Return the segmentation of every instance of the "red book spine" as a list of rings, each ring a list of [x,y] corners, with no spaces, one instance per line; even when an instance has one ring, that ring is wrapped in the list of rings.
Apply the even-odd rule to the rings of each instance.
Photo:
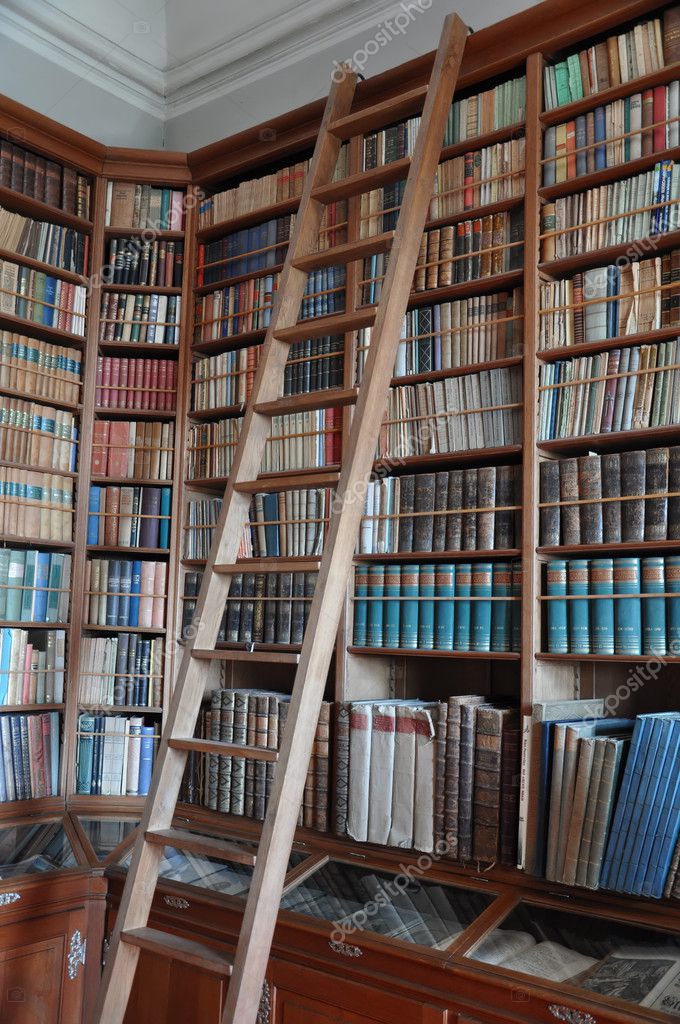
[[[110,386],[109,405],[113,408],[117,408],[124,407],[124,402],[122,399],[122,394],[119,389],[120,381],[120,357],[111,357],[110,380]]]
[[[119,406],[123,408],[128,408],[128,399],[129,393],[127,389],[129,384],[129,366],[130,360],[126,358],[121,358],[120,363],[119,380],[119,384],[121,388],[119,395],[120,395]]]
[[[111,381],[111,367],[112,357],[103,357],[103,365],[101,383],[101,406],[107,408],[111,406],[111,393],[109,389]]]
[[[201,287],[204,283],[204,276],[205,254],[205,245],[200,243],[198,250],[197,282],[197,287]]]
[[[335,410],[330,408],[321,412],[322,420],[322,424],[324,431],[324,465],[328,465],[332,463],[333,457],[333,436],[334,416]]]
[[[653,113],[653,119],[655,126],[653,130],[653,141],[654,151],[663,151],[666,147],[666,127],[665,123],[666,117],[666,86],[658,86],[654,88]]]
[[[163,410],[170,408],[170,396],[167,389],[170,385],[168,378],[168,361],[163,359],[155,362],[154,366],[157,367],[157,386],[159,390],[156,396],[156,408]]]
[[[143,359],[143,382],[142,409],[158,409],[158,395],[157,390],[158,385],[158,372],[155,365],[156,361],[148,359]],[[151,392],[152,387],[155,390]]]
[[[99,356],[97,360],[96,388],[95,393],[95,405],[99,407],[103,406],[102,393],[103,373],[104,357]]]
[[[467,210],[474,208],[474,153],[466,153],[464,157],[464,209]],[[447,200],[443,196],[444,202]]]
[[[91,465],[92,477],[106,476],[108,467],[108,454],[109,450],[106,446],[109,441],[109,434],[110,422],[102,420],[95,420],[93,427],[93,441]]]
[[[178,362],[173,362],[170,364],[169,379],[171,391],[169,397],[169,404],[168,408],[172,411],[176,411],[176,398],[178,382]]]

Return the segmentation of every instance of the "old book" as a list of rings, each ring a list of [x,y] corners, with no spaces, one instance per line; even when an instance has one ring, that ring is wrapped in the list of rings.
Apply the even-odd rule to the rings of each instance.
[[[233,757],[231,771],[230,813],[237,815],[244,815],[245,795],[246,759],[241,757]],[[246,745],[247,739],[249,700],[248,693],[241,690],[236,690],[234,700],[233,743],[239,745]]]
[[[446,748],[448,708],[446,701],[438,704],[435,724],[436,736],[435,766],[434,807],[434,819],[433,826],[435,843],[444,840],[445,796]]]
[[[656,495],[647,499],[644,504],[644,540],[649,541],[665,540],[667,536],[668,520],[668,500],[667,495],[669,488],[669,450],[665,448],[655,448],[646,451],[645,490],[646,495]]]
[[[644,530],[645,502],[640,496],[645,494],[646,451],[621,452],[620,462],[621,468],[621,497],[628,497],[639,498],[639,500],[626,500],[621,503],[621,538],[623,542],[644,540]]]
[[[415,480],[414,506],[413,529],[413,551],[432,552],[434,521],[433,515],[435,498],[435,473],[426,473],[416,475]]]
[[[520,732],[518,716],[513,716],[503,729],[502,744],[501,777],[500,844],[499,860],[503,865],[515,867],[517,863],[518,821],[520,786]]]
[[[395,710],[395,726],[391,822],[388,844],[395,847],[409,848],[413,846],[416,740],[415,732],[414,707],[406,703],[397,702]]]
[[[578,460],[574,458],[568,458],[559,461],[560,493],[560,501],[565,503],[560,508],[562,543],[571,546],[581,544],[581,538],[579,505],[572,503],[578,501],[579,495]]]
[[[474,756],[472,859],[493,864],[497,859],[499,851],[500,831],[502,741],[504,723],[510,719],[511,710],[483,705],[477,708]]]
[[[539,515],[540,529],[540,545],[545,546],[558,546],[560,542],[560,531],[561,509],[558,503],[560,499],[560,463],[555,460],[542,460],[540,464],[540,499],[541,506]],[[542,507],[546,504],[550,507]]]
[[[413,550],[414,519],[412,514],[414,510],[415,492],[415,476],[410,475],[400,477],[400,492],[398,540],[398,552],[409,552]]]
[[[335,705],[334,762],[334,787],[333,828],[334,833],[341,836],[345,835],[347,831],[349,777],[350,739],[350,702],[339,702]]]
[[[221,742],[229,743],[233,741],[234,729],[235,691],[231,689],[221,689],[220,694],[219,729],[218,737]],[[232,757],[218,756],[217,810],[228,814],[231,806],[231,787]]]
[[[493,510],[497,502],[496,485],[496,467],[488,466],[477,469],[477,509],[488,509]],[[493,550],[495,538],[495,516],[493,511],[485,512],[478,511],[476,515],[476,545],[479,550]]]
[[[347,833],[358,842],[367,842],[368,833],[369,795],[370,778],[372,717],[371,702],[352,702],[350,712],[350,746]]]
[[[319,831],[325,832],[329,830],[329,795],[331,704],[325,700],[321,705],[314,746],[315,769],[314,776],[315,787],[314,798],[314,827]]]
[[[435,482],[435,498],[434,507],[435,513],[444,512],[447,508],[449,478],[449,474],[445,471],[436,473]],[[433,527],[432,551],[442,551],[446,550],[446,538],[447,516],[442,514],[439,515],[435,514],[434,518]]]
[[[621,503],[610,499],[620,497],[620,453],[606,453],[600,456],[601,461],[603,538],[603,543],[617,543],[621,541]]]
[[[474,754],[477,711],[481,705],[474,702],[463,702],[460,708],[459,778],[458,783],[458,861],[468,862],[472,856],[473,790],[474,786]]]
[[[265,748],[269,746],[268,739],[269,715],[269,697],[265,694],[255,694],[255,709],[254,746]],[[252,816],[258,820],[263,820],[265,814],[266,776],[267,763],[259,760],[254,760],[254,767]]]
[[[462,514],[462,550],[474,550],[477,546],[476,530],[477,522],[477,515],[475,510],[477,506],[478,480],[478,470],[473,468],[463,470],[463,499],[462,508],[472,510]]]
[[[448,493],[447,506],[449,513],[446,518],[446,551],[458,551],[462,549],[462,516],[461,512],[463,495],[463,470],[451,470],[448,475]]]
[[[602,497],[600,456],[596,455],[586,455],[578,458],[578,491],[580,500],[586,499],[588,503],[579,505],[580,532],[581,543],[586,544],[602,543],[603,537],[603,526],[601,498]]]
[[[391,703],[374,703],[371,709],[371,734],[369,784],[368,830],[368,841],[383,844],[387,843],[391,826],[392,794],[395,742],[395,705]]]
[[[415,849],[425,852],[431,852],[434,847],[434,789],[435,741],[434,717],[437,709],[431,706],[414,708],[415,746],[414,819],[413,828],[413,844]]]

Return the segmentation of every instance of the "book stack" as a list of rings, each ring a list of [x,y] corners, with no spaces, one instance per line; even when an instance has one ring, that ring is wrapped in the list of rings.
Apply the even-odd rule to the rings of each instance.
[[[182,284],[184,245],[183,240],[149,240],[139,237],[133,238],[113,238],[109,240],[106,261],[108,273],[106,279],[107,284],[135,285],[180,288]]]
[[[523,195],[524,191],[525,141],[524,136],[475,150],[438,165],[435,189],[430,207],[429,218],[434,219],[455,215],[461,212]]]
[[[503,368],[410,386],[390,388],[386,416],[379,441],[377,458],[389,458],[468,450],[486,447],[497,447],[521,443],[521,376],[516,368]]]
[[[150,638],[123,632],[114,637],[83,637],[79,687],[79,700],[81,704],[92,705],[138,707],[160,707],[162,688],[163,642],[161,638]]]
[[[0,629],[0,704],[4,706],[22,705],[61,704],[64,700],[65,654],[66,635],[64,630],[38,630],[30,631],[5,627]]]
[[[339,463],[341,459],[342,443],[342,408],[304,411],[300,413],[272,416],[271,434],[266,444],[260,472],[274,473],[291,470],[302,470],[318,468]]]
[[[105,225],[109,227],[182,231],[184,227],[185,206],[185,193],[181,190],[154,187],[150,185],[118,181],[107,181]]]
[[[38,550],[12,550],[0,549],[0,619],[9,622],[66,623],[68,619],[71,567],[71,556],[67,554],[46,552]]]
[[[149,790],[155,756],[158,733],[153,725],[145,725],[143,716],[100,715],[80,714],[78,721],[78,743],[76,757],[76,793],[111,796],[145,796]]]
[[[585,251],[616,245],[668,232],[676,224],[675,208],[680,198],[680,167],[671,160],[665,160],[655,165],[653,169],[635,176],[580,193],[558,198],[555,202],[543,204],[541,216],[541,259],[545,262],[576,255]]]
[[[81,373],[81,354],[75,349],[57,345],[8,331],[0,331],[0,388],[28,392],[36,397],[50,399],[69,404],[77,404],[79,400]]]
[[[122,479],[142,479],[154,481],[164,481],[172,479],[174,454],[175,426],[173,422],[118,421],[94,420],[91,467],[92,477],[110,477]]]
[[[444,146],[452,145],[524,121],[526,109],[526,78],[522,76],[502,83],[490,89],[454,102],[450,111],[444,141]]]
[[[84,218],[89,217],[90,191],[90,181],[73,169],[41,156],[19,145],[3,140],[0,144],[0,187],[7,188],[61,209],[68,213]]]
[[[357,567],[355,571],[353,643],[355,647],[425,650],[491,652],[519,651],[519,589],[521,578],[519,564],[481,562],[452,564],[372,564]]]
[[[99,408],[118,408],[142,410],[175,411],[177,376],[177,362],[169,359],[148,359],[111,356],[99,356],[97,363],[96,392],[95,403]]]
[[[585,456],[540,462],[540,544],[547,546],[676,540],[680,540],[680,448],[672,447]]]
[[[136,487],[91,485],[89,496],[87,541],[88,545],[104,545],[114,547],[168,549],[170,534],[171,487]]]
[[[87,623],[94,626],[133,628],[139,627],[161,631],[164,623],[167,565],[163,562],[144,560],[94,559],[87,562],[85,591],[88,601]]]
[[[676,249],[659,257],[637,261],[627,261],[574,274],[572,278],[546,282],[540,286],[540,324],[539,349],[549,349],[657,330],[680,322],[680,289],[677,284],[680,272],[680,250]]]
[[[278,287],[279,273],[274,273],[240,282],[206,294],[195,296],[194,341],[199,342],[230,337],[257,330],[266,330],[270,322],[274,293]]]
[[[660,656],[680,654],[680,556],[661,556],[591,559],[549,560],[546,567],[547,630],[548,652],[553,654],[646,655]]]
[[[676,80],[666,85],[656,86],[596,108],[568,122],[546,128],[544,143],[543,186],[550,186],[668,149],[677,147],[680,143],[680,81]]]
[[[284,374],[284,396],[305,393],[312,391],[343,386],[344,338],[340,336],[323,336],[291,344]]]
[[[66,472],[75,471],[77,458],[78,434],[75,415],[71,412],[37,404],[33,402],[5,397],[0,403],[0,457],[6,461],[23,463]]]
[[[202,480],[214,478],[225,478],[230,473],[241,430],[241,419],[233,418],[204,423],[190,424],[187,433],[187,447],[186,472],[188,480]]]
[[[6,251],[23,255],[66,271],[81,274],[86,272],[88,264],[89,236],[73,229],[43,221],[35,220],[4,208],[0,205],[0,247]]]
[[[250,346],[246,348],[232,350],[213,356],[196,359],[192,365],[191,410],[195,412],[245,405],[251,394],[261,350],[261,346]]]
[[[199,228],[205,228],[271,205],[302,195],[305,177],[309,166],[309,159],[284,167],[276,172],[254,179],[241,182],[238,187],[220,192],[202,201],[199,207]],[[341,151],[341,157],[348,151],[345,145]]]
[[[14,537],[69,542],[73,539],[74,479],[58,474],[48,474],[0,466],[0,534],[6,537]]]
[[[488,703],[483,696],[455,696],[439,703],[405,700],[347,702],[336,705],[335,738],[335,834],[349,834],[354,840],[437,853],[460,862],[513,863],[516,846],[518,798],[519,728],[517,711]]]
[[[198,287],[215,283],[231,277],[237,277],[281,264],[284,260],[288,242],[295,219],[295,214],[288,214],[226,235],[214,241],[199,244],[196,283]]]
[[[361,554],[381,554],[403,552],[435,552],[473,550],[510,549],[518,546],[520,500],[519,489],[520,475],[514,466],[485,467],[382,478],[368,482],[364,516],[362,520],[358,549]]]
[[[658,344],[612,350],[608,352],[541,365],[539,375],[540,384],[538,438],[544,440],[661,426],[677,423],[680,419],[680,396],[678,392],[678,370],[671,368],[679,365],[680,339]]]
[[[117,341],[138,343],[179,344],[181,316],[181,297],[177,295],[105,292],[102,297],[99,338],[101,342]]]
[[[394,377],[444,370],[519,355],[522,350],[522,318],[523,300],[521,288],[511,292],[504,292],[416,308],[407,312],[402,327],[402,335],[395,363]],[[371,339],[371,328],[363,328],[358,332],[357,351],[357,383],[362,379]]]
[[[24,267],[3,259],[0,263],[0,313],[19,317],[32,322],[81,336],[85,334],[85,314],[87,290],[84,286],[73,284],[32,269]]]
[[[58,711],[38,714],[0,714],[0,801],[7,802],[53,796],[59,792],[60,727]]]
[[[676,8],[671,8],[664,16],[663,26],[660,18],[638,23],[631,29],[619,35],[614,35],[553,65],[547,65],[544,70],[545,107],[549,110],[580,99],[635,80],[662,68],[666,59],[672,61],[677,59],[672,46],[665,53],[667,33],[672,26],[672,13]]]

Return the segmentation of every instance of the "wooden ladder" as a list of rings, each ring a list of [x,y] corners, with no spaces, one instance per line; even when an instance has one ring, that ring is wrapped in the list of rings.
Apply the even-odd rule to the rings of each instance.
[[[96,1024],[122,1024],[142,948],[230,977],[222,1024],[255,1024],[266,969],[317,723],[363,511],[365,487],[370,475],[449,113],[468,30],[455,14],[445,20],[429,84],[384,102],[352,111],[357,76],[349,70],[331,87],[288,250],[273,311],[197,603],[194,638],[188,642],[183,655],[105,967],[95,1013]],[[216,643],[231,577],[242,569],[236,561],[252,495],[264,487],[257,477],[274,415],[286,410],[281,399],[284,370],[291,343],[310,337],[350,331],[372,325],[371,343],[350,432],[347,456],[339,474],[322,482],[336,486],[334,506],[300,656],[280,755],[271,750],[192,738],[205,690],[205,660],[220,658]],[[255,866],[233,965],[217,948],[147,927],[165,845]],[[279,762],[256,856],[239,846],[171,827],[189,751]],[[324,207],[341,195],[359,194],[395,178],[390,165],[333,184],[333,176],[342,141],[381,127],[422,110],[420,127],[412,159],[398,162],[408,174],[397,230],[316,252]],[[297,321],[309,271],[318,266],[345,263],[388,249],[391,255],[378,306],[310,321]],[[308,409],[330,404],[331,392],[309,395]]]

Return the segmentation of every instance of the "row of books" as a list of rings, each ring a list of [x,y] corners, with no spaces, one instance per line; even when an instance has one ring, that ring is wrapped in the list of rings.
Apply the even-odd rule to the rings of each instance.
[[[194,331],[194,342],[200,342],[230,337],[256,330],[266,330],[270,323],[274,291],[278,288],[278,273],[254,278],[202,295],[197,295],[195,302]]]
[[[211,549],[215,526],[221,510],[222,498],[216,498],[188,500],[186,507],[184,533],[183,558],[187,560],[207,560]]]
[[[452,564],[371,564],[367,566],[357,566],[355,571],[353,644],[357,647],[486,652],[519,651],[520,627],[519,599],[521,583],[520,564],[481,562]]]
[[[656,164],[653,170],[581,193],[565,196],[543,206],[541,220],[541,260],[546,261],[574,256],[585,251],[619,244],[667,232],[676,222],[675,208],[680,197],[680,166],[669,160]]]
[[[81,356],[78,350],[2,330],[0,334],[0,388],[30,393],[36,397],[56,400],[60,402],[77,404],[80,396]]]
[[[228,278],[240,276],[267,268],[272,268],[284,261],[288,242],[295,220],[295,214],[291,213],[246,228],[209,242],[199,244],[196,273],[196,286],[201,287]]]
[[[59,792],[60,724],[58,712],[48,712],[40,714],[0,714],[0,802],[56,796]]]
[[[196,359],[192,365],[191,410],[195,412],[238,405],[244,406],[251,394],[261,351],[260,345],[248,347],[229,351],[213,356]]]
[[[523,264],[523,210],[517,209],[467,221],[460,222],[453,226],[427,231],[423,236],[414,279],[414,290],[418,291],[486,277],[521,268]]]
[[[526,115],[526,78],[521,76],[501,83],[490,89],[454,102],[450,111],[444,141],[445,147],[522,122]]]
[[[80,336],[85,336],[85,314],[87,294],[86,288],[3,259],[0,262],[0,313],[19,317],[29,321]]]
[[[33,550],[18,550],[2,548],[0,552],[0,620],[28,622],[65,623],[68,619],[71,567],[71,556],[67,554]]]
[[[539,372],[540,387],[538,436],[541,440],[645,428],[677,423],[680,415],[680,400],[678,371],[669,367],[677,366],[680,349],[680,338],[669,342],[613,350],[589,356],[542,365]]]
[[[544,144],[543,185],[547,187],[668,149],[677,147],[680,143],[680,81],[676,80],[666,86],[661,85],[596,108],[568,122],[546,128]]]
[[[308,274],[305,292],[300,308],[299,319],[304,320],[344,311],[345,305],[345,294],[346,272],[345,265],[326,267],[312,271]]]
[[[283,395],[286,396],[335,387],[341,387],[343,383],[344,351],[344,338],[340,336],[324,336],[294,343],[290,346],[289,355],[284,371]]]
[[[485,697],[470,695],[432,703],[415,700],[369,700],[336,704],[335,741],[336,747],[334,832],[349,835],[356,840],[430,852],[445,844],[447,860],[512,864],[516,846],[518,793],[519,735],[517,711],[488,703]]]
[[[167,566],[165,562],[145,560],[91,559],[86,564],[85,590],[89,607],[88,623],[93,626],[162,629],[165,617],[165,604],[167,577]]]
[[[0,466],[0,534],[4,536],[68,542],[73,539],[74,488],[73,478],[57,474],[49,474]]]
[[[198,207],[198,221],[199,229],[205,228],[253,211],[297,196],[301,196],[309,161],[305,160],[297,164],[282,168],[275,172],[258,178],[241,182],[239,186],[218,193],[203,200]]]
[[[524,194],[525,138],[521,137],[482,148],[438,164],[434,193],[430,205],[429,218],[436,219],[457,214],[463,211],[509,199]]]
[[[0,248],[34,259],[66,271],[81,274],[86,272],[88,264],[89,236],[69,227],[29,218],[0,206]]]
[[[172,491],[170,487],[106,486],[91,485],[89,495],[87,541],[88,545],[100,545],[136,548],[169,548]]]
[[[272,416],[270,436],[266,445],[260,471],[273,473],[294,469],[300,470],[317,468],[340,463],[342,450],[342,408],[311,410],[299,413]]]
[[[184,240],[149,240],[142,237],[133,238],[113,238],[109,240],[106,261],[108,269],[106,279],[107,284],[135,285],[180,288],[182,284],[184,253]]]
[[[92,705],[160,708],[162,701],[163,642],[160,638],[149,638],[133,633],[122,632],[113,637],[82,637],[82,650],[79,677],[79,700],[81,704]]]
[[[519,535],[520,475],[514,466],[489,466],[477,468],[381,478],[368,482],[364,515],[361,526],[358,549],[361,554],[380,554],[402,552],[433,552],[473,550],[509,549],[518,546]]]
[[[90,193],[90,181],[72,168],[61,165],[7,140],[2,140],[0,144],[0,187],[7,188],[63,210],[68,213],[84,218],[89,217]]]
[[[662,656],[680,651],[680,556],[650,556],[645,558],[622,558],[551,560],[547,563],[546,576],[548,653],[649,655]]]
[[[545,108],[549,110],[629,82],[663,68],[666,62],[673,63],[679,56],[673,34],[677,8],[671,8],[664,12],[663,20],[656,18],[638,23],[626,32],[610,36],[601,42],[568,56],[565,60],[544,68]]]
[[[540,324],[539,346],[542,350],[646,332],[670,326],[680,321],[680,289],[677,284],[680,273],[680,250],[676,249],[659,257],[637,261],[625,261],[576,274],[571,278],[541,283],[540,291]]]
[[[66,635],[64,630],[40,630],[28,631],[16,628],[2,627],[0,631],[0,704],[5,706],[45,704],[49,703],[62,704],[64,697]]]
[[[99,336],[100,342],[117,341],[139,343],[171,344],[178,345],[180,336],[181,312],[181,297],[177,295],[105,292],[102,297]]]
[[[231,472],[236,446],[240,438],[241,418],[231,418],[211,422],[190,424],[187,431],[186,454],[186,475],[189,480],[201,480],[226,477]]]
[[[522,404],[521,375],[516,368],[501,368],[429,383],[391,388],[389,393],[386,417],[382,428],[378,448],[378,458],[394,458],[520,444],[521,440]]]
[[[151,781],[158,733],[154,725],[145,725],[143,716],[91,715],[86,713],[80,715],[78,721],[78,743],[76,757],[76,793],[111,796],[143,796],[148,793]]]
[[[123,421],[99,420],[94,421],[91,463],[91,470],[93,478],[106,477],[125,479],[141,479],[153,481],[167,481],[172,479],[174,462],[175,434],[174,422],[152,422],[128,420]]]
[[[589,455],[573,458],[543,461],[540,465],[540,543],[546,546],[674,540],[680,540],[680,448],[674,447]]]
[[[383,129],[367,133],[363,139],[362,167],[364,171],[388,164],[411,155],[414,151],[420,125],[420,116],[415,116]]]
[[[181,190],[155,187],[150,185],[108,180],[107,185],[105,215],[105,226],[110,227],[182,231],[184,227],[185,205],[185,192]]]
[[[4,397],[0,402],[0,457],[7,461],[24,463],[45,468],[69,472],[75,470],[77,460],[78,438],[77,418],[72,412],[38,404],[34,402]]]
[[[134,410],[174,411],[176,407],[177,363],[174,359],[134,358],[111,356],[99,356],[97,362],[95,405],[101,408],[120,408]]]
[[[418,307],[406,313],[402,328],[402,335],[395,362],[394,377],[444,370],[519,355],[522,350],[523,298],[521,288],[511,292],[502,292],[428,306]],[[362,378],[370,344],[371,328],[363,328],[358,332],[357,351],[357,381]]]

